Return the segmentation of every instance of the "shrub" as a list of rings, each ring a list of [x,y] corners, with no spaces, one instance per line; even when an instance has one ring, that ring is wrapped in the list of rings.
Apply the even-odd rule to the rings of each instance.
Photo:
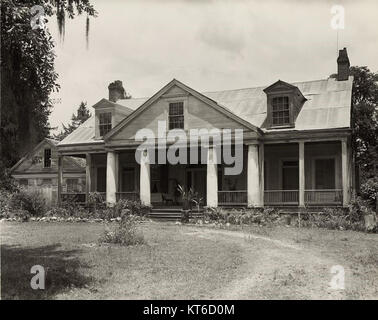
[[[54,216],[56,217],[60,217],[64,218],[65,217],[69,217],[70,215],[70,213],[66,208],[62,207],[52,207],[46,214],[46,216],[50,216],[50,217]]]
[[[45,200],[40,192],[36,191],[20,189],[20,191],[13,194],[11,202],[11,206],[13,210],[25,210],[29,212],[31,216],[42,216],[46,213],[46,209],[47,209]]]
[[[134,200],[122,199],[118,201],[114,207],[115,211],[115,216],[121,216],[123,210],[128,210],[128,213],[132,215],[143,216],[149,212],[150,208],[150,207],[143,204],[142,204],[140,200]]]
[[[204,214],[206,219],[222,223],[239,224],[249,224],[256,223],[262,225],[268,225],[276,222],[279,218],[279,211],[273,208],[252,208],[244,209],[246,208],[238,209],[212,208],[207,208]]]
[[[362,198],[368,201],[370,205],[374,208],[376,204],[378,191],[378,177],[376,176],[369,179],[364,183],[362,184],[360,189]]]
[[[136,223],[138,219],[137,217],[128,214],[122,216],[120,221],[115,228],[109,229],[104,232],[100,239],[100,242],[107,243],[111,243],[123,245],[125,246],[141,244],[145,243],[143,236],[136,228]]]
[[[12,197],[13,197],[12,193],[4,189],[0,189],[0,218],[8,218],[11,216],[12,210]]]
[[[98,208],[102,209],[106,207],[106,200],[101,193],[97,192],[90,192],[89,195],[88,203],[94,210],[96,212]]]
[[[347,211],[340,208],[323,208],[322,212],[314,213],[308,213],[308,218],[304,217],[303,226],[316,227],[331,229],[363,231],[364,229],[364,221],[352,221],[349,216]]]
[[[61,208],[65,210],[57,211],[57,213],[62,213],[66,215],[64,216],[75,217],[85,218],[90,215],[89,211],[76,201],[68,199],[67,199],[61,203]]]
[[[348,206],[348,218],[353,222],[363,221],[365,215],[374,214],[374,213],[370,206],[368,201],[354,195],[353,196]]]
[[[20,209],[13,212],[13,217],[16,218],[20,219],[23,222],[25,222],[29,220],[31,216],[31,214],[26,210],[25,210]]]
[[[365,231],[365,215],[374,215],[374,213],[369,206],[367,202],[359,197],[354,196],[349,204],[348,208],[331,208],[333,207],[324,208],[321,212],[315,213],[307,213],[304,217],[304,225],[307,225],[311,227],[319,227],[331,229],[353,230],[358,231]]]
[[[6,168],[5,167],[1,160],[0,161],[0,190],[3,190],[11,192],[15,192],[19,191],[19,188],[17,183],[15,179],[13,178],[11,174],[10,169]]]

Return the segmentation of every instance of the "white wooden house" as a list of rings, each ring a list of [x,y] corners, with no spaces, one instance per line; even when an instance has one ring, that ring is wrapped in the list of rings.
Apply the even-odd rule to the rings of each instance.
[[[349,74],[349,61],[345,47],[338,56],[338,77],[311,81],[289,83],[279,80],[268,86],[210,92],[200,92],[175,79],[166,84],[151,97],[126,99],[122,82],[116,81],[109,86],[109,99],[102,99],[94,105],[95,114],[71,134],[58,144],[60,174],[57,182],[62,181],[63,160],[67,155],[86,158],[86,193],[93,191],[103,192],[110,204],[121,198],[139,199],[147,205],[169,205],[178,201],[176,191],[177,184],[194,189],[204,200],[204,206],[288,206],[301,207],[306,206],[347,205],[354,185],[351,143],[351,99],[353,79]],[[141,164],[136,161],[135,152],[140,143],[134,139],[139,129],[148,128],[158,136],[158,121],[166,121],[166,131],[181,129],[188,133],[191,129],[243,129],[243,168],[241,173],[235,176],[225,174],[226,165],[223,161],[202,163],[152,164],[142,160]],[[208,160],[215,155],[215,143],[198,146],[206,150]],[[222,140],[219,145],[224,146],[226,142]],[[59,192],[64,193],[60,186]]]

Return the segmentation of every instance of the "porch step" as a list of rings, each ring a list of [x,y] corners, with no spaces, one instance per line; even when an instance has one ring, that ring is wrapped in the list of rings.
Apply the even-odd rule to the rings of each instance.
[[[152,209],[150,213],[146,215],[149,218],[158,220],[162,220],[169,221],[167,220],[173,221],[180,220],[181,218],[181,209],[171,208],[155,208],[157,209]],[[190,215],[191,218],[201,218],[203,215],[203,209],[202,211],[198,212],[192,212]]]

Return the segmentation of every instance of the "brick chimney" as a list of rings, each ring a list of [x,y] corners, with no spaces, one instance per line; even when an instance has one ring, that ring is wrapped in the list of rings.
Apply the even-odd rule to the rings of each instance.
[[[349,70],[350,64],[347,52],[347,49],[344,47],[343,49],[339,50],[339,55],[337,59],[338,69],[337,76],[337,80],[340,81],[348,80],[349,74]]]
[[[121,99],[125,99],[126,97],[126,92],[124,88],[123,89],[122,81],[118,80],[115,81],[109,84],[108,88],[109,90],[109,100],[113,102],[116,102]]]

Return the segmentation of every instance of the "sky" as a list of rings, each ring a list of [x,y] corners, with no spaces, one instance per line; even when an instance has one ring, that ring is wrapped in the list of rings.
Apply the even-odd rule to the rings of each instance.
[[[279,79],[289,82],[323,79],[336,72],[337,49],[347,47],[351,65],[367,66],[373,71],[378,71],[378,0],[347,1],[311,0],[270,0],[260,1],[244,0],[192,1],[166,0],[161,1],[145,0],[91,0],[99,16],[90,20],[89,45],[87,49],[85,37],[86,16],[80,16],[66,21],[64,42],[59,38],[56,20],[50,17],[48,27],[56,43],[55,51],[56,55],[55,65],[61,90],[50,95],[55,104],[50,118],[51,126],[60,128],[62,123],[67,123],[82,101],[86,101],[91,111],[94,104],[103,98],[108,98],[108,84],[115,80],[121,80],[126,91],[134,98],[151,96],[174,78],[200,92],[242,88],[269,85]],[[330,12],[333,5],[340,5],[345,9],[344,28],[337,31],[330,26],[335,15]]]

